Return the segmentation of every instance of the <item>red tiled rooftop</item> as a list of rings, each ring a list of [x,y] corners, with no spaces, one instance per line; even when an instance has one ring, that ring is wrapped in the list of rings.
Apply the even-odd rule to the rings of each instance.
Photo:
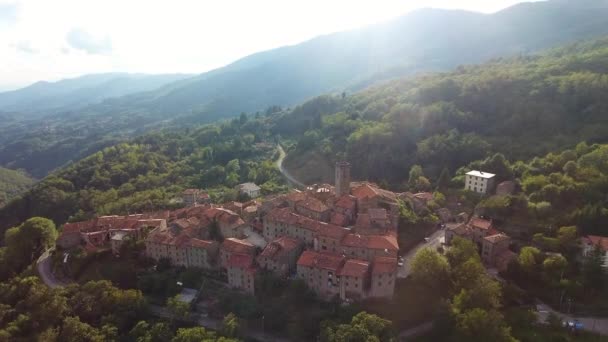
[[[470,220],[469,225],[470,225],[475,228],[486,230],[491,228],[492,226],[492,222],[489,220],[484,219],[476,217],[475,217]]]
[[[594,246],[599,246],[604,252],[608,251],[608,237],[591,235],[587,235],[582,238],[583,243]]]
[[[381,274],[392,273],[396,272],[397,266],[397,259],[388,257],[376,257],[372,264],[372,274]]]
[[[484,239],[488,241],[493,244],[496,243],[507,240],[511,240],[510,239],[507,235],[501,233],[497,233],[499,234],[496,234],[484,237]]]
[[[320,213],[328,211],[330,208],[321,201],[313,197],[307,197],[306,199],[296,202],[296,206],[302,207],[314,212]]]
[[[358,199],[371,198],[378,195],[377,191],[369,184],[364,184],[354,188],[351,192],[353,196],[354,196]]]
[[[356,207],[356,198],[353,197],[348,195],[344,195],[337,200],[334,206],[338,208],[354,210]]]
[[[197,248],[202,248],[207,249],[212,247],[218,243],[214,241],[203,240],[194,238],[192,238],[188,243],[189,246]]]
[[[363,277],[369,270],[370,263],[366,261],[354,259],[348,259],[340,271],[338,275],[342,276]]]
[[[244,254],[255,254],[255,246],[247,241],[233,238],[226,238],[222,243],[221,248],[226,251],[231,253]]]
[[[368,235],[352,234],[348,234],[342,241],[343,246],[376,249],[384,249],[395,252],[399,250],[398,242],[395,236],[389,235]]]
[[[285,236],[276,239],[267,245],[264,249],[260,255],[264,257],[274,258],[284,253],[288,253],[292,251],[297,248],[300,244],[298,240],[294,239]]]
[[[342,265],[344,261],[344,257],[340,255],[332,254],[319,253],[311,251],[304,251],[298,260],[297,264],[300,266],[304,266],[308,267],[325,269],[337,272]]]

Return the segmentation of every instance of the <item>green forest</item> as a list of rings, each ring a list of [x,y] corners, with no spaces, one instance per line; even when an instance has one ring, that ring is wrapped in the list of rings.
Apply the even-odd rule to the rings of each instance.
[[[58,226],[70,219],[81,220],[97,215],[134,213],[175,207],[182,205],[173,201],[184,189],[194,187],[206,189],[214,201],[221,202],[238,199],[234,186],[243,182],[252,181],[260,185],[265,194],[287,190],[279,173],[274,164],[276,147],[268,130],[264,118],[250,119],[244,114],[238,118],[220,124],[204,126],[194,129],[153,133],[102,150],[47,177],[0,211],[0,228],[5,229],[14,226],[32,216],[51,218]]]
[[[370,179],[399,188],[412,165],[418,164],[423,166],[428,176],[435,179],[445,167],[453,173],[461,166],[500,152],[510,161],[527,160],[552,152],[558,152],[584,141],[588,143],[605,142],[608,131],[608,120],[605,114],[608,106],[605,95],[608,90],[608,39],[574,44],[537,56],[525,56],[508,59],[497,59],[485,64],[474,66],[463,66],[450,73],[432,74],[403,79],[375,87],[358,94],[320,97],[282,114],[276,120],[275,132],[296,140],[295,149],[287,161],[287,167],[292,166],[295,175],[305,180],[328,179],[328,174],[314,174],[314,170],[326,170],[323,165],[332,165],[336,159],[347,159],[352,163],[354,176],[361,179]],[[307,161],[297,160],[301,156],[307,156]],[[299,167],[304,167],[306,172],[297,172]]]
[[[1,207],[22,193],[26,190],[34,183],[33,179],[22,172],[8,169],[0,167],[0,207]]]

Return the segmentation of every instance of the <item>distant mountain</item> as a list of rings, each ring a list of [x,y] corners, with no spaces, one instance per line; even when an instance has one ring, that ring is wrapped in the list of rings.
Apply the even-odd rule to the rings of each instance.
[[[523,3],[493,14],[484,14],[462,11],[430,9],[419,10],[389,22],[361,29],[322,36],[294,46],[288,46],[251,55],[222,68],[192,77],[182,78],[154,89],[116,97],[120,89],[135,89],[126,85],[130,82],[110,78],[87,86],[73,87],[67,80],[62,95],[36,90],[48,85],[40,84],[16,92],[20,94],[38,94],[42,100],[33,102],[23,95],[20,101],[8,102],[0,96],[0,124],[0,164],[14,169],[24,169],[36,177],[44,177],[48,172],[122,140],[148,131],[170,126],[190,125],[234,117],[243,112],[254,112],[272,105],[291,106],[323,93],[355,92],[375,83],[417,73],[447,70],[460,65],[477,63],[500,57],[534,53],[539,50],[572,42],[608,35],[608,0],[554,0],[545,2]],[[50,104],[58,108],[42,119],[21,115],[20,110],[36,108],[43,112]],[[9,98],[20,98],[13,93]]]
[[[376,81],[423,71],[446,70],[460,65],[482,62],[492,58],[528,53],[549,47],[608,34],[608,0],[554,0],[545,2],[523,3],[490,15],[463,11],[430,9],[418,10],[390,22],[362,29],[322,36],[294,46],[284,47],[251,55],[227,66],[189,79],[171,84],[152,92],[110,101],[110,103],[122,108],[147,111],[154,115],[179,115],[192,113],[195,120],[208,121],[262,109],[273,104],[291,106],[318,94],[335,91],[355,91]],[[107,108],[107,103],[99,112]]]
[[[0,111],[11,111],[31,114],[35,113],[44,114],[59,110],[73,109],[97,103],[109,98],[124,96],[129,94],[153,90],[170,83],[189,77],[190,75],[173,74],[167,75],[153,75],[116,73],[86,75],[81,77],[52,82],[41,81],[21,89],[0,93]]]

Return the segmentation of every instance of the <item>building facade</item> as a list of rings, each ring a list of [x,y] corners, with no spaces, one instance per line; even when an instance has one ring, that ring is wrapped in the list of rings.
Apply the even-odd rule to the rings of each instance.
[[[466,173],[465,178],[465,190],[476,192],[482,194],[486,194],[491,193],[494,189],[494,180],[495,174],[479,171],[474,170]]]

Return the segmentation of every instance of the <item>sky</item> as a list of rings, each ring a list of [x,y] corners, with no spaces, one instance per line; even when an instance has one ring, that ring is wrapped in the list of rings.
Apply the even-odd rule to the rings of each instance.
[[[115,72],[150,73],[200,73],[223,66],[252,53],[301,42],[320,35],[362,27],[390,19],[424,7],[459,9],[488,13],[492,13],[522,1],[504,0],[313,0],[302,1],[280,0],[42,0],[0,0],[0,91],[18,88],[41,80],[52,81],[92,73]]]

